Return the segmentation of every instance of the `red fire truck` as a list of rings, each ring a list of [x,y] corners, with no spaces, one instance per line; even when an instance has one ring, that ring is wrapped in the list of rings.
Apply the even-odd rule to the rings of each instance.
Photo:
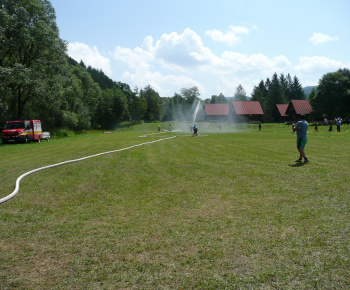
[[[13,120],[11,121],[7,121],[4,128],[3,133],[1,138],[3,143],[16,142],[23,142],[28,143],[31,141],[35,141],[39,142],[43,139],[50,140],[50,132],[42,132],[41,121],[39,120]]]

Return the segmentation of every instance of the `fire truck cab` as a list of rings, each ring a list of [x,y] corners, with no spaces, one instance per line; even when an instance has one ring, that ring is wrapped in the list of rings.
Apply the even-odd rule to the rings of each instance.
[[[3,143],[16,142],[21,142],[28,143],[31,141],[35,141],[40,142],[43,138],[43,134],[40,120],[13,120],[11,121],[7,121],[1,138]]]

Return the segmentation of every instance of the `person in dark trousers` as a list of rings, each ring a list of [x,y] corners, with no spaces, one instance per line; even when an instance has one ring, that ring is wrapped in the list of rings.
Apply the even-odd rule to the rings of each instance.
[[[310,162],[309,161],[309,160],[306,156],[304,150],[305,146],[307,142],[307,131],[309,126],[306,120],[306,116],[302,114],[301,116],[300,114],[300,121],[298,121],[296,125],[293,128],[294,133],[296,130],[297,134],[297,148],[300,154],[299,159],[296,160],[296,162],[302,162],[302,158],[304,158],[304,163]]]
[[[261,123],[259,123],[259,125],[258,128],[259,126],[259,131],[261,131]]]
[[[197,137],[198,135],[198,129],[196,124],[195,122],[193,129],[194,133],[193,133],[192,137],[195,136]]]
[[[327,131],[331,132],[332,130],[333,122],[331,120],[330,123],[329,130]]]
[[[315,132],[318,132],[318,124],[319,123],[315,122]]]
[[[342,123],[340,119],[338,119],[336,123],[337,127],[337,132],[340,132],[341,131],[340,127],[341,129],[341,125]]]

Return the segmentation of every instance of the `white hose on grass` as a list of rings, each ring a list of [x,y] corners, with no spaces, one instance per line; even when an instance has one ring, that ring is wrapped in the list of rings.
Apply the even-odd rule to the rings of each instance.
[[[31,174],[36,172],[54,167],[60,166],[66,164],[76,162],[95,157],[103,155],[117,152],[129,149],[136,147],[153,143],[178,137],[176,136],[172,136],[174,137],[170,137],[156,140],[155,141],[147,142],[131,146],[126,148],[110,151],[97,154],[77,159],[66,161],[59,163],[51,165],[46,166],[29,171],[21,175],[16,181],[16,183],[14,191],[9,195],[1,199],[0,200],[0,204],[4,203],[12,198],[18,193],[20,181],[25,177]]]

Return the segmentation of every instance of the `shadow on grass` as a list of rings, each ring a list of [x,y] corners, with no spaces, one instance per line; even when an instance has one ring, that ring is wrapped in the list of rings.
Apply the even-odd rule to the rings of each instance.
[[[287,166],[294,167],[301,167],[307,164],[308,163],[303,163],[299,162],[294,164],[290,164]]]

